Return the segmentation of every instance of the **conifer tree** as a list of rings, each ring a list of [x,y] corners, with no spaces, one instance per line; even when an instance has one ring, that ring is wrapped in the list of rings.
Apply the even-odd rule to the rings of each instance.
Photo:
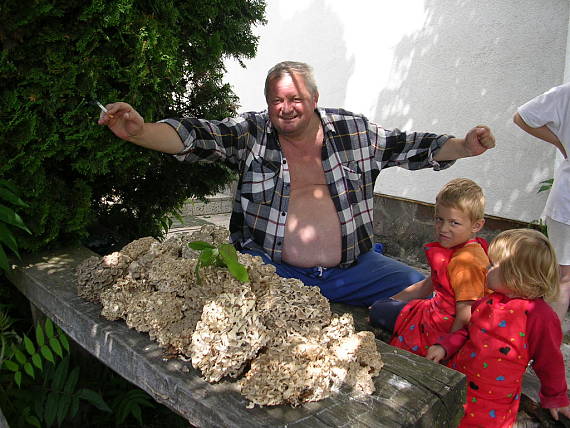
[[[263,0],[66,0],[53,1],[7,0],[0,7],[0,177],[16,184],[31,208],[21,214],[34,235],[20,237],[21,248],[33,251],[67,241],[76,241],[86,236],[91,225],[98,223],[118,231],[127,239],[162,233],[167,214],[180,206],[188,197],[202,197],[220,189],[231,178],[231,171],[223,165],[182,165],[167,155],[143,149],[119,140],[106,129],[95,124],[100,111],[92,102],[97,99],[104,103],[120,100],[131,103],[148,122],[174,115],[220,119],[236,112],[238,100],[229,86],[222,82],[224,58],[249,58],[255,56],[257,41],[251,26],[264,24],[265,4]]]

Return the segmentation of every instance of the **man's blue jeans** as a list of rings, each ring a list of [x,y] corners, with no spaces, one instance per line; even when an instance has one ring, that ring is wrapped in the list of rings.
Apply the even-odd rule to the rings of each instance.
[[[286,278],[296,278],[302,281],[305,285],[318,286],[322,294],[332,302],[337,302],[366,307],[372,305],[375,301],[393,296],[409,286],[425,278],[422,274],[405,264],[385,256],[372,250],[359,256],[356,264],[348,268],[342,269],[337,267],[327,268],[319,267],[301,268],[283,263],[274,263],[264,252],[246,249],[241,252],[262,257],[265,263],[274,265],[279,276]]]

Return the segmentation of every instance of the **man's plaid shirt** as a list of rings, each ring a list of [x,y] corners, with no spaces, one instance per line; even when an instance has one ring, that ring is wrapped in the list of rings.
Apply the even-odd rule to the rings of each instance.
[[[163,120],[176,129],[186,147],[174,157],[180,160],[192,162],[224,160],[237,166],[240,176],[234,201],[230,224],[231,240],[245,248],[261,250],[268,254],[274,262],[280,263],[290,196],[290,177],[288,165],[280,146],[277,133],[270,122],[268,114],[264,111],[259,113],[250,112],[220,121],[212,121],[190,118]],[[373,193],[375,180],[382,169],[393,166],[400,166],[411,170],[432,167],[437,170],[450,166],[453,162],[437,162],[433,160],[434,154],[451,136],[422,133],[407,133],[396,130],[387,130],[367,120],[364,116],[351,113],[341,109],[318,109],[324,132],[324,142],[322,152],[322,163],[330,194],[340,220],[342,240],[342,258],[339,267],[348,267],[354,263],[359,255],[371,249],[373,240]]]

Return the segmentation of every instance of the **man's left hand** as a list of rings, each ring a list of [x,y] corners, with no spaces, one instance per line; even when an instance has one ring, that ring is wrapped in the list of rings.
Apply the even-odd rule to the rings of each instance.
[[[487,150],[495,147],[495,138],[491,131],[489,127],[484,125],[480,125],[475,127],[468,132],[465,138],[464,146],[467,156],[475,156],[479,155],[483,153]]]

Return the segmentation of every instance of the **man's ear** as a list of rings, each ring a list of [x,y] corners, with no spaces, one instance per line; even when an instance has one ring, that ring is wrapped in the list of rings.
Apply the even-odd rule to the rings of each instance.
[[[317,92],[313,95],[314,107],[316,109],[318,102],[319,97],[319,93]]]
[[[478,233],[483,227],[485,223],[485,219],[481,219],[476,221],[472,224],[472,229],[473,233]]]

